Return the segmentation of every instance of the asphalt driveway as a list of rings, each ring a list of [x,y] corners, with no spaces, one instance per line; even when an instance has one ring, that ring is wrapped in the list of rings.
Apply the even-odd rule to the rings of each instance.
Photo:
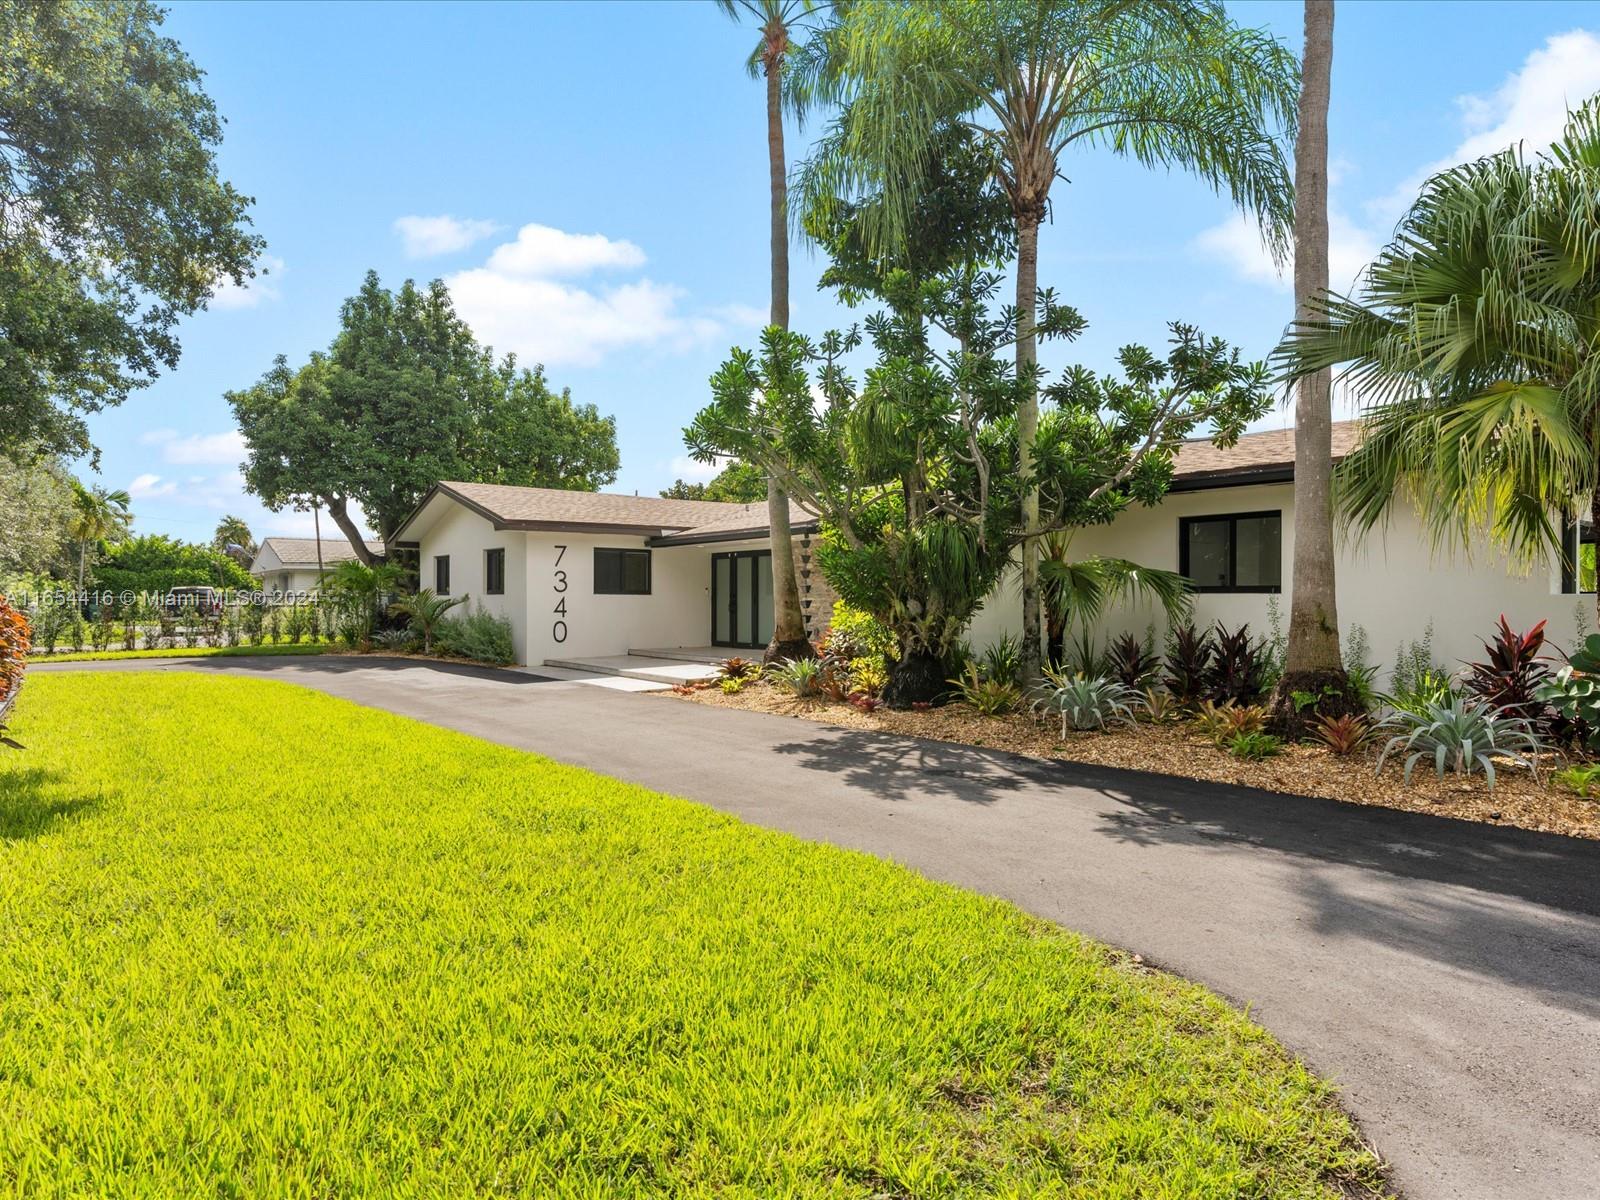
[[[1043,762],[984,750],[855,731],[487,670],[396,660],[303,657],[104,662],[79,669],[193,670],[282,679],[689,797],[762,825],[888,857],[937,878],[1001,897],[1204,983],[1242,1005],[1323,1074],[1334,1079],[1409,1198],[1590,1200],[1600,1194],[1600,843],[1116,770]]]

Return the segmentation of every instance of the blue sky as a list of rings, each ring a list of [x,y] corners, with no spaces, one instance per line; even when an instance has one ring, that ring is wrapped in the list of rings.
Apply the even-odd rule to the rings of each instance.
[[[255,228],[267,239],[267,274],[246,292],[230,291],[184,325],[181,366],[90,425],[103,454],[101,482],[133,490],[138,530],[205,540],[224,510],[245,516],[259,534],[309,531],[309,514],[269,514],[239,486],[240,445],[222,393],[255,381],[280,352],[299,362],[333,336],[339,305],[372,267],[389,283],[444,277],[482,340],[546,365],[550,382],[618,417],[622,470],[612,490],[653,493],[677,476],[704,477],[684,456],[680,430],[706,398],[706,380],[734,343],[751,344],[764,317],[768,270],[763,92],[742,67],[753,38],[707,3],[473,5],[175,4],[166,26],[207,74],[207,88],[227,120],[223,173],[255,201]],[[1522,139],[1539,145],[1559,131],[1562,110],[1600,89],[1600,3],[1345,3],[1336,14],[1331,133],[1334,286],[1349,278],[1383,241],[1427,170]],[[1086,337],[1046,361],[1106,367],[1122,343],[1161,344],[1168,320],[1183,319],[1261,356],[1272,347],[1293,306],[1250,230],[1201,185],[1089,152],[1067,161],[1041,241],[1040,277],[1090,320]],[[792,325],[812,334],[852,319],[814,286],[820,262],[800,245],[793,248]],[[1235,4],[1235,16],[1300,46],[1299,3]],[[792,160],[816,128],[788,133]]]

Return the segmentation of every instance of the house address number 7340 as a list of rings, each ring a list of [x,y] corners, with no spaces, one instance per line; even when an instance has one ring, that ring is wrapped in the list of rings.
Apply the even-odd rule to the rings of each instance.
[[[568,586],[567,575],[560,565],[566,549],[566,545],[556,545],[557,554],[555,564],[553,589],[557,596],[557,601],[552,611],[556,616],[551,632],[553,640],[559,644],[566,640],[568,629],[564,618],[567,614],[566,594]]]

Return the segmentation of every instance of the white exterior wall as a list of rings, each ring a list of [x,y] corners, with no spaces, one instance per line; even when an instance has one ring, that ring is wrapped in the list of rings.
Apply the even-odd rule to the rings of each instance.
[[[285,568],[260,571],[259,576],[262,582],[262,589],[269,594],[278,593],[306,593],[315,592],[319,585],[319,575],[315,568],[309,569]]]
[[[1431,620],[1434,660],[1450,669],[1481,654],[1482,646],[1502,612],[1518,631],[1548,619],[1547,636],[1562,648],[1573,644],[1576,632],[1575,610],[1580,597],[1560,594],[1559,572],[1553,568],[1518,574],[1492,545],[1476,546],[1470,558],[1462,553],[1434,552],[1419,518],[1411,508],[1402,508],[1387,528],[1352,537],[1336,530],[1336,579],[1338,614],[1342,637],[1359,624],[1369,637],[1372,661],[1381,667],[1384,684],[1400,644],[1422,638]],[[1223,622],[1231,628],[1246,621],[1258,634],[1269,634],[1268,603],[1276,598],[1286,635],[1292,588],[1294,488],[1288,483],[1170,494],[1158,508],[1131,508],[1108,526],[1082,530],[1072,540],[1074,557],[1100,554],[1126,558],[1153,567],[1178,570],[1180,517],[1278,510],[1282,515],[1282,593],[1276,596],[1256,593],[1196,593],[1193,598],[1196,623]],[[1101,639],[1124,631],[1142,636],[1153,621],[1160,636],[1166,624],[1158,606],[1124,605],[1106,615],[1097,632]],[[1592,611],[1593,597],[1584,597],[1581,602]]]
[[[519,660],[533,666],[549,660],[622,654],[631,649],[708,645],[710,635],[710,548],[704,545],[652,548],[650,595],[596,595],[594,589],[594,552],[596,548],[647,549],[645,537],[634,535],[538,532],[528,534],[524,584],[527,601],[527,654]]]
[[[525,665],[528,623],[525,558],[527,534],[518,531],[496,530],[490,521],[455,503],[443,503],[438,517],[419,540],[419,587],[432,589],[435,585],[435,557],[446,555],[450,558],[450,596],[469,596],[469,602],[453,611],[455,616],[478,608],[509,620],[517,662]],[[486,551],[497,548],[505,550],[505,593],[493,596],[486,592]]]

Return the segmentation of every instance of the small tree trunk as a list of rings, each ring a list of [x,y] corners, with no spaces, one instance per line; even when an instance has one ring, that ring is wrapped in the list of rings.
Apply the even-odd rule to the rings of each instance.
[[[1600,531],[1600,485],[1597,486],[1591,497],[1591,526],[1595,531]],[[1600,550],[1597,550],[1596,574],[1597,578],[1596,595],[1597,622],[1600,622]],[[1581,590],[1581,564],[1575,560],[1573,567],[1577,590]]]
[[[799,594],[790,523],[788,497],[773,476],[768,477],[769,534],[772,553],[774,632],[763,657],[766,663],[812,657],[816,654],[807,636]],[[767,56],[765,71],[770,194],[770,234],[771,280],[770,323],[786,330],[789,325],[788,285],[789,281],[786,198],[786,168],[781,100],[782,47]]]
[[[1037,360],[1035,320],[1039,215],[1032,214],[1017,215],[1018,247],[1016,294],[1018,329],[1016,343],[1016,368],[1019,379],[1028,379],[1018,409],[1018,472],[1026,479],[1033,471],[1033,450],[1038,428],[1038,397],[1031,374]],[[1022,589],[1021,674],[1026,685],[1041,677],[1041,592],[1038,574],[1039,489],[1035,483],[1028,483],[1022,494],[1022,540],[1019,547]]]
[[[87,544],[86,540],[80,540],[80,548],[77,577],[77,590],[80,604],[84,587],[86,568],[86,556]]]
[[[1294,541],[1290,621],[1284,669],[1272,701],[1274,728],[1294,736],[1319,714],[1332,715],[1360,709],[1349,693],[1349,682],[1342,664],[1337,616],[1332,504],[1331,369],[1297,381]],[[1311,319],[1311,302],[1328,288],[1327,132],[1332,50],[1333,0],[1304,0],[1305,43],[1296,150],[1295,267],[1296,319]]]
[[[368,549],[358,529],[347,514],[347,502],[341,497],[324,497],[327,508],[337,527],[343,532],[353,549],[358,560],[369,567],[373,564],[374,557]]]
[[[935,704],[945,698],[950,689],[944,662],[940,657],[925,648],[913,651],[903,650],[900,659],[890,665],[889,680],[883,692],[883,701],[889,708],[906,709],[916,704]]]

